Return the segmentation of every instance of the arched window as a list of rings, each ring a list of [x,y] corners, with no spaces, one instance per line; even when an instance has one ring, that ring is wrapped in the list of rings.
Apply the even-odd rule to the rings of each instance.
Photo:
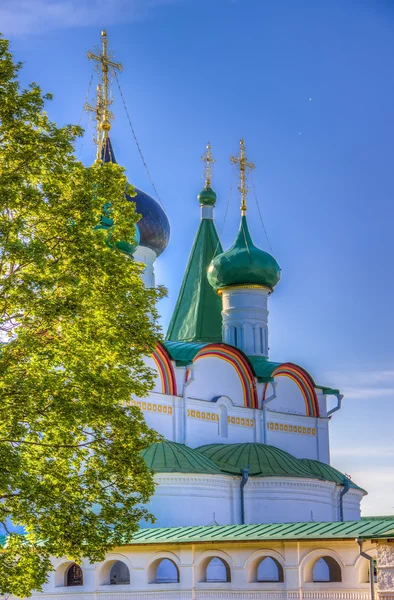
[[[111,585],[122,584],[130,584],[130,573],[128,568],[126,564],[121,561],[116,561],[110,569],[109,582]]]
[[[81,567],[75,563],[72,563],[67,570],[65,580],[66,586],[83,586],[83,573]]]
[[[313,574],[312,578],[313,582],[341,582],[342,580],[341,567],[334,558],[328,556],[324,556],[316,561],[313,570]]]
[[[213,557],[208,563],[206,569],[206,582],[216,583],[221,582],[231,582],[230,567],[221,559],[217,557]]]
[[[172,560],[165,558],[160,561],[157,566],[156,570],[155,583],[179,583],[179,573],[178,569],[176,565]]]
[[[284,582],[283,569],[279,562],[275,559],[271,557],[266,557],[261,560],[258,566],[257,571],[257,582]]]

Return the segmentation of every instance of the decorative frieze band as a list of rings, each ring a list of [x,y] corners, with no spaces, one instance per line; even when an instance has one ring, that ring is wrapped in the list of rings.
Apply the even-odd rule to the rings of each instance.
[[[130,406],[130,405],[139,407],[143,412],[145,411],[163,414],[169,415],[173,415],[173,410],[172,406],[167,405],[163,404],[157,404],[152,402],[144,401],[129,400],[126,405]]]
[[[279,423],[269,422],[267,424],[267,429],[273,431],[278,431],[286,433],[293,433],[304,435],[311,435],[316,436],[316,428],[297,425],[292,425]]]

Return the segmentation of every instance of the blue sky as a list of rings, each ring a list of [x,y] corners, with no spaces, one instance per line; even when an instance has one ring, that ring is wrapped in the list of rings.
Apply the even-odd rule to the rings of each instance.
[[[249,158],[256,163],[254,183],[272,250],[282,268],[282,279],[270,300],[270,335],[271,359],[295,361],[307,368],[318,382],[341,388],[345,397],[342,411],[334,415],[331,425],[332,463],[370,491],[364,502],[364,514],[394,513],[394,279],[393,275],[394,225],[394,7],[389,0],[125,0],[15,0],[0,3],[0,25],[18,59],[24,61],[23,82],[37,81],[44,90],[55,93],[47,112],[58,124],[81,122],[86,129],[85,139],[77,144],[77,155],[88,164],[94,157],[92,121],[82,112],[92,68],[84,54],[100,42],[100,28],[107,27],[111,49],[124,66],[120,81],[138,137],[172,226],[171,244],[156,264],[157,280],[168,287],[169,297],[160,304],[164,326],[168,323],[200,216],[196,195],[203,185],[203,168],[200,158],[209,139],[216,159],[213,184],[218,196],[216,222],[225,248],[235,237],[239,218],[236,175],[228,156],[238,151],[239,137],[245,137]],[[152,190],[129,128],[118,92],[114,89],[114,120],[112,138],[118,161],[126,167],[130,181],[148,192]],[[252,192],[249,199],[249,221],[254,242],[270,251]]]

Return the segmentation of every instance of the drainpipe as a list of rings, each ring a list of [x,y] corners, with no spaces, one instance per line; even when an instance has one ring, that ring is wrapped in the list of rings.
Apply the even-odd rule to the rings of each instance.
[[[273,392],[272,395],[267,398],[263,400],[262,408],[263,414],[263,443],[266,444],[267,442],[267,428],[266,405],[277,397],[276,394],[276,390],[277,382],[273,381],[271,382],[270,382],[273,388]]]
[[[343,499],[344,495],[349,492],[350,486],[350,480],[348,477],[344,476],[342,486],[343,484],[343,488],[340,493],[339,498],[339,505],[340,521],[343,522],[344,520]]]
[[[358,538],[356,540],[360,548],[360,556],[361,556],[368,560],[370,564],[370,577],[369,575],[370,583],[370,600],[374,600],[375,596],[374,591],[374,570],[373,557],[366,553],[362,550],[363,541]]]
[[[194,381],[194,377],[193,366],[190,366],[190,370],[188,366],[185,372],[185,379],[183,387],[183,427],[184,425],[183,434],[183,443],[186,444],[187,426],[187,410],[186,406],[187,402],[187,387]],[[187,380],[188,369],[190,372],[190,376]]]
[[[248,480],[249,476],[249,471],[250,471],[249,467],[241,470],[242,477],[240,486],[240,490],[241,512],[241,524],[245,524],[245,517],[244,496],[244,488]]]
[[[327,412],[327,417],[330,417],[332,414],[341,409],[342,401],[344,396],[341,394],[336,394],[337,401],[337,405],[333,408]],[[326,393],[326,397],[327,399],[327,395]]]

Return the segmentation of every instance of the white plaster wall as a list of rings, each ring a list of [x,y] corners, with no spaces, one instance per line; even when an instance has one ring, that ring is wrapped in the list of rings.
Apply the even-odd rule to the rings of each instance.
[[[145,268],[141,276],[143,282],[147,288],[151,288],[155,287],[154,263],[157,257],[155,252],[149,248],[142,246],[138,246],[135,251],[133,255],[136,261],[144,264]]]
[[[306,407],[304,398],[301,391],[296,383],[288,377],[284,376],[274,377],[276,385],[276,398],[269,403],[269,409],[272,411],[276,411],[291,414],[306,415]],[[272,386],[268,386],[267,395],[272,394]]]
[[[69,588],[55,585],[57,570],[64,568],[64,559],[53,561],[55,571],[51,573],[43,593],[35,593],[34,597],[43,600],[71,598],[78,600],[98,598],[104,600],[124,600],[131,597],[135,600],[222,600],[231,598],[237,600],[300,600],[304,599],[323,600],[369,600],[369,585],[365,580],[365,559],[359,556],[359,549],[355,540],[333,541],[329,540],[311,541],[290,540],[283,542],[273,540],[256,542],[250,541],[205,544],[131,545],[114,549],[101,564],[91,564],[85,560],[82,566],[86,582],[83,587]],[[313,583],[308,579],[314,564],[321,556],[331,556],[341,565],[342,583]],[[119,586],[100,585],[100,575],[107,561],[121,560],[129,567],[131,584]],[[258,564],[266,555],[275,558],[282,566],[284,573],[284,583],[260,583],[255,580],[254,574]],[[173,561],[179,569],[180,581],[174,584],[161,584],[149,583],[152,569],[163,557]],[[232,580],[227,583],[208,584],[203,581],[205,564],[213,557],[219,557],[229,565]],[[393,550],[384,546],[377,559],[382,561],[381,589],[394,591],[392,583],[393,561]],[[375,553],[375,545],[368,542],[363,545],[366,552]]]
[[[187,396],[210,401],[215,397],[224,395],[230,397],[233,403],[239,406],[244,406],[244,395],[242,385],[235,368],[229,363],[223,360],[213,357],[202,357],[195,362],[193,366],[194,381],[187,387]]]
[[[253,523],[292,522],[323,521],[334,521],[338,519],[337,498],[337,486],[331,482],[325,482],[311,479],[283,478],[250,478],[245,487],[245,506],[246,522]]]
[[[146,507],[156,518],[155,527],[171,527],[205,525],[212,523],[215,514],[215,520],[222,525],[233,524],[235,519],[234,510],[234,494],[233,490],[239,487],[238,478],[224,475],[215,475],[171,473],[155,474],[157,486],[154,494]],[[141,523],[141,527],[152,527],[150,523]]]
[[[155,527],[173,527],[211,524],[215,513],[215,519],[220,525],[241,524],[240,501],[240,488],[241,476],[168,473],[155,475],[157,485],[155,493],[147,507],[156,518]],[[339,488],[334,482],[326,482],[313,479],[277,477],[273,478],[264,478],[250,477],[244,489],[245,507],[245,522],[251,524],[257,523],[318,521],[337,521],[339,517]],[[351,492],[344,498],[344,514],[346,519],[359,519],[362,492]],[[147,523],[141,523],[142,527],[152,526]]]
[[[153,371],[154,375],[154,387],[152,391],[153,392],[162,393],[162,381],[160,376],[158,370],[157,366],[153,358],[149,356],[150,357],[145,357],[144,361],[147,367],[148,367]]]

